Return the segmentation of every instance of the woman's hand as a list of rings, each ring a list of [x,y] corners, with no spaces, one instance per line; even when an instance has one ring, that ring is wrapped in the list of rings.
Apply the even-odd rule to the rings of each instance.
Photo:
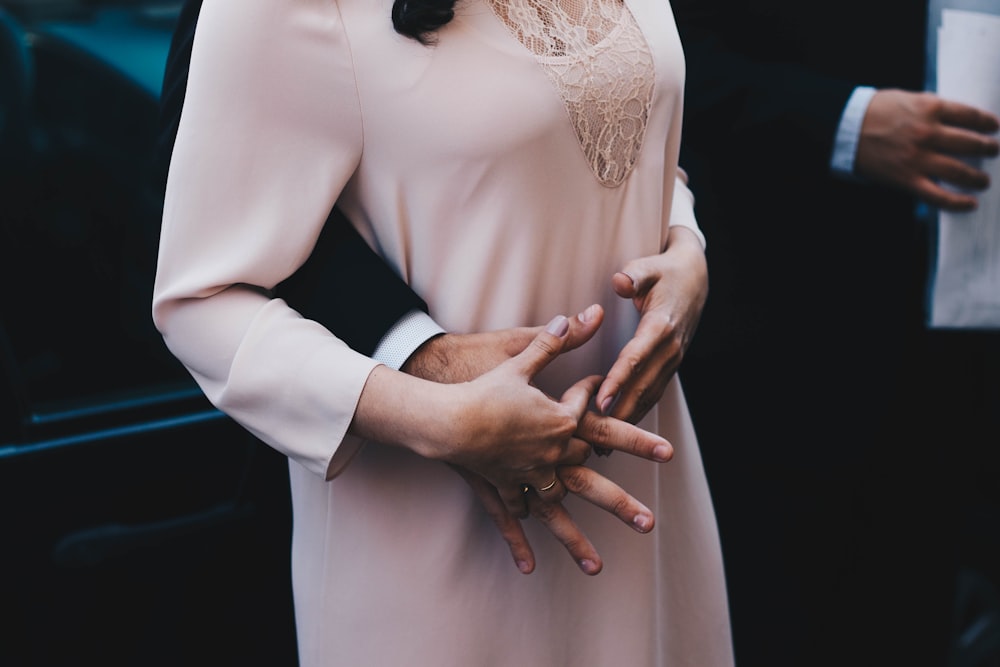
[[[612,513],[639,532],[649,532],[655,523],[652,512],[620,487],[583,464],[591,451],[585,441],[564,431],[547,437],[533,425],[525,434],[511,433],[494,446],[464,448],[448,460],[472,487],[510,547],[512,556],[521,572],[532,572],[535,564],[533,553],[518,518],[525,515],[524,505],[563,544],[582,571],[591,575],[599,573],[604,565],[600,555],[560,502],[568,490]],[[604,311],[589,309],[576,321],[580,328],[571,336],[569,323],[557,317],[546,331],[539,331],[526,349],[464,387],[486,392],[481,398],[469,393],[477,421],[486,416],[485,423],[493,423],[497,416],[482,409],[492,397],[503,414],[500,421],[511,424],[523,410],[539,410],[538,406],[520,408],[514,394],[569,345],[577,346],[592,336]],[[673,450],[667,441],[625,423],[586,411],[586,407],[601,378],[593,375],[577,383],[564,394],[560,403],[568,408],[576,434],[588,434],[593,440],[655,460],[669,460]],[[523,468],[510,468],[510,462],[520,456],[535,457],[547,447],[549,454],[530,473]],[[531,487],[526,494],[521,488],[526,479]],[[472,442],[486,442],[488,437],[474,437]],[[518,447],[527,447],[522,455],[517,452]]]
[[[614,514],[638,532],[646,533],[653,529],[654,519],[651,511],[619,486],[586,466],[559,466],[556,472],[568,491],[576,494],[608,512]],[[526,575],[535,569],[534,554],[519,519],[506,508],[495,487],[482,477],[461,467],[452,467],[466,480],[507,543],[518,569]],[[583,572],[594,576],[602,570],[603,562],[595,547],[580,529],[561,503],[539,502],[535,493],[529,491],[526,497],[530,514],[544,525],[564,546]]]
[[[581,464],[589,457],[590,447],[573,436],[600,379],[586,377],[569,388],[557,402],[532,385],[534,376],[561,353],[569,331],[569,320],[560,315],[537,335],[524,351],[470,382],[447,386],[455,389],[451,422],[459,431],[458,437],[442,443],[423,455],[436,458],[479,474],[496,487],[509,512],[526,515],[524,495],[530,489],[554,501],[561,499],[566,492],[554,471],[558,463]]]
[[[544,328],[539,326],[514,328],[482,333],[462,334],[444,334],[431,339],[415,351],[401,369],[404,373],[439,383],[458,383],[472,381],[525,351]],[[657,461],[668,461],[672,456],[672,448],[668,442],[629,423],[588,410],[578,424],[573,436],[597,448],[616,450]],[[562,344],[560,354],[576,349],[592,338],[603,322],[604,312],[600,305],[595,303],[576,316],[569,319],[569,329]]]
[[[597,392],[596,402],[604,413],[635,424],[657,403],[680,364],[696,330],[708,293],[708,276],[706,259],[700,242],[692,231],[682,226],[670,227],[666,250],[661,254],[632,261],[612,277],[613,287],[619,296],[631,299],[641,316],[635,335],[625,346]]]
[[[403,372],[437,382],[450,383],[467,382],[479,377],[523,352],[543,331],[543,327],[522,327],[483,333],[463,334],[446,334],[433,338],[415,351],[402,368]],[[617,450],[660,462],[667,461],[672,457],[672,448],[667,441],[629,423],[588,410],[577,425],[573,438],[600,450]],[[594,304],[569,320],[569,327],[559,353],[564,353],[579,347],[591,338],[603,322],[604,312],[600,305]],[[565,493],[561,480],[549,489],[546,485],[534,486],[542,503],[555,503],[561,500]],[[623,492],[616,500],[619,507],[630,510],[623,519],[633,525],[639,510],[633,499]],[[578,456],[571,456],[558,461],[560,465],[583,463]],[[582,444],[574,442],[572,452],[588,451]]]
[[[529,346],[472,381],[456,385],[430,384],[380,366],[372,373],[359,402],[352,431],[361,436],[409,447],[421,455],[450,463],[467,479],[500,529],[522,571],[534,569],[534,559],[517,519],[530,511],[558,538],[585,572],[595,575],[602,567],[599,555],[559,502],[568,490],[611,512],[642,533],[653,528],[652,512],[617,486],[590,469],[580,467],[591,451],[587,442],[572,436],[576,432],[588,433],[604,445],[657,461],[669,460],[673,449],[665,439],[614,419],[585,411],[600,377],[585,378],[569,389],[557,402],[530,384],[535,374],[570,346],[579,346],[593,335],[604,314],[598,307],[572,322],[558,316],[546,330],[535,330]],[[501,359],[516,349],[516,342],[503,353],[482,355],[489,360]],[[556,476],[556,466],[564,466],[572,474]],[[460,368],[451,356],[450,369]],[[473,361],[462,371],[472,373]]]

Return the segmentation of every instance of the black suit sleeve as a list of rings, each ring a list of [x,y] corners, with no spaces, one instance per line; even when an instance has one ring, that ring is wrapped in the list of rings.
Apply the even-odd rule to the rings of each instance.
[[[740,6],[742,2],[727,3],[723,0],[675,0],[672,4],[685,55],[686,73],[683,147],[712,160],[731,158],[735,151],[755,153],[766,157],[769,164],[799,173],[805,171],[818,179],[829,175],[829,161],[840,116],[856,82],[821,73],[818,68],[805,65],[787,35],[777,24],[781,18],[760,11],[756,13]]]
[[[413,310],[427,311],[426,303],[376,254],[339,210],[333,208],[310,259],[294,275],[278,286],[277,294],[286,300],[292,308],[323,325],[352,348],[366,355],[371,355],[384,335],[402,316]],[[165,185],[170,156],[181,116],[196,24],[202,0],[187,0],[181,10],[168,55],[161,94],[157,160],[160,182]]]

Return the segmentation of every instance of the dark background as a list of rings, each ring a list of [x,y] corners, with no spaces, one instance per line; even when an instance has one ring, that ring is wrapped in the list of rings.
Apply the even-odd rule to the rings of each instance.
[[[286,460],[213,409],[163,344],[149,316],[165,171],[155,151],[159,86],[180,2],[88,0],[0,0],[0,459],[0,667],[294,665],[296,661],[288,570],[290,525]],[[996,665],[1000,648],[1000,617],[995,585],[981,574],[996,571],[997,514],[983,502],[984,513],[968,515],[969,554],[955,603],[954,667]],[[712,488],[739,494],[745,487],[728,484],[727,469],[717,462]]]
[[[24,0],[0,3],[0,449],[0,664],[5,667],[99,665],[295,665],[294,632],[288,576],[290,525],[286,460],[248,435],[206,402],[186,372],[167,352],[150,319],[150,305],[164,178],[154,153],[159,87],[179,2]]]

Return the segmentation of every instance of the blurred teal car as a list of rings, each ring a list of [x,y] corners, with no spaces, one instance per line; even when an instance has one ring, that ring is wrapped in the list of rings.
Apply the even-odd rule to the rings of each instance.
[[[287,559],[290,534],[286,462],[210,406],[182,367],[167,352],[148,315],[165,170],[156,158],[157,97],[179,3],[23,0],[0,3],[0,281],[0,515],[0,664],[6,667],[90,665],[294,665],[296,661]]]

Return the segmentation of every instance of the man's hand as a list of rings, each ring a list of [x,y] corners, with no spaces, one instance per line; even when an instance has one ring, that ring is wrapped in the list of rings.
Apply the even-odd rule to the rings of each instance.
[[[635,424],[656,404],[679,366],[696,330],[708,293],[708,276],[706,259],[700,242],[692,231],[676,225],[670,229],[666,250],[661,254],[632,261],[612,277],[613,286],[618,296],[631,299],[641,316],[635,335],[623,348],[596,395],[597,405],[606,413]]]
[[[910,192],[930,205],[953,211],[970,211],[977,206],[977,198],[967,191],[983,190],[990,186],[988,175],[973,165],[977,159],[997,156],[1000,145],[994,137],[988,136],[1000,130],[1000,119],[984,110],[943,99],[932,93],[885,89],[877,92],[871,100],[863,122],[857,151],[855,171],[859,176]]]

